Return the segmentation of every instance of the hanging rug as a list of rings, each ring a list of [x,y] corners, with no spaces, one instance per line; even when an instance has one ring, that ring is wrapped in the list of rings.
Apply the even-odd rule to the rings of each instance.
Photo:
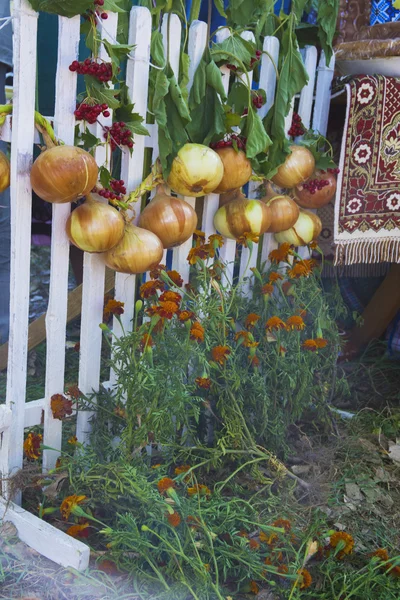
[[[347,85],[347,111],[341,152],[340,167],[335,207],[334,239],[335,245],[335,265],[368,264],[386,262],[400,262],[400,79],[390,77],[362,75],[355,78]]]

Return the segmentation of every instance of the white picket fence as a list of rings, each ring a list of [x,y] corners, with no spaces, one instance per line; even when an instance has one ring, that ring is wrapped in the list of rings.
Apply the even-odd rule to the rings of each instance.
[[[31,220],[31,196],[30,173],[34,145],[39,139],[34,127],[37,15],[26,0],[14,0],[14,104],[12,120],[8,119],[1,131],[1,139],[11,142],[11,196],[12,234],[10,331],[6,402],[0,406],[0,473],[4,479],[22,467],[24,430],[43,422],[44,444],[57,449],[61,447],[62,422],[53,418],[50,408],[50,399],[53,394],[64,392],[64,378],[69,256],[69,243],[64,229],[71,205],[53,205],[50,292],[46,321],[47,344],[45,390],[45,397],[26,403],[27,353],[28,332]],[[99,389],[102,335],[99,324],[102,320],[104,291],[105,266],[101,255],[85,254],[80,341],[79,388],[86,394]],[[0,516],[16,525],[21,538],[44,555],[63,565],[83,569],[88,565],[89,548],[19,508],[19,497],[6,508],[8,485],[3,481],[3,497],[0,501]],[[77,58],[80,33],[80,17],[70,19],[59,17],[58,64],[56,79],[55,116],[51,117],[57,137],[67,144],[73,144],[74,138],[77,75],[67,68]],[[146,119],[150,62],[151,17],[147,8],[133,7],[130,14],[129,43],[137,46],[128,60],[126,82],[137,111]],[[308,47],[303,54],[310,81],[301,93],[298,110],[305,125],[326,133],[330,99],[330,86],[333,74],[333,61],[327,69],[323,55],[318,60],[316,47]],[[134,189],[142,180],[145,148],[152,148],[153,160],[158,156],[156,125],[148,124],[149,136],[136,136],[133,157],[127,151],[122,158],[121,177],[126,183],[128,190]],[[259,86],[267,91],[267,103],[258,111],[263,118],[273,103],[276,80],[275,69],[270,57],[278,63],[279,43],[278,38],[265,38]],[[168,58],[174,73],[178,77],[181,33],[181,23],[177,15],[168,15],[163,19],[162,30],[166,53],[169,38]],[[125,311],[121,318],[125,330],[129,330],[134,313],[136,281],[134,275],[116,274],[115,298],[125,303]],[[194,21],[189,32],[190,86],[208,40],[206,22]],[[190,240],[172,252],[172,268],[178,270],[187,283],[189,275],[189,267],[186,258],[192,244]],[[213,218],[220,198],[211,193],[204,201],[202,230],[208,235],[214,233]],[[101,37],[114,41],[116,37],[117,14],[110,13],[108,19],[99,25]],[[236,251],[235,241],[227,240],[219,256],[228,263],[228,273],[232,277]],[[79,412],[77,422],[77,436],[82,443],[88,440],[90,412]],[[265,260],[275,245],[272,235],[264,235],[262,240],[261,261]],[[43,451],[43,471],[53,468],[59,452]],[[106,161],[105,149],[101,147],[95,152],[99,166]],[[224,85],[228,91],[230,72],[228,67],[221,67]],[[240,273],[242,276],[249,257],[245,248],[241,255]],[[218,42],[230,35],[226,28],[218,32]],[[249,267],[256,266],[258,253],[255,247]],[[94,132],[102,138],[101,125],[95,125]],[[120,324],[114,319],[114,332],[120,334]],[[108,126],[112,119],[111,115],[101,123]],[[293,117],[290,113],[287,118],[287,130]],[[195,198],[184,198],[195,207]],[[253,33],[247,32],[242,35],[251,40]],[[112,385],[114,376],[111,372],[108,385]],[[254,195],[255,185],[250,185],[250,194]],[[251,280],[246,291],[250,294]]]

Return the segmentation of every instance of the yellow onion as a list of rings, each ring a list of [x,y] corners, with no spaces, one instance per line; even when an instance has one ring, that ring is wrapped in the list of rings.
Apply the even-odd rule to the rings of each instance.
[[[296,246],[304,246],[317,239],[321,232],[322,228],[322,223],[318,216],[311,211],[300,209],[299,216],[294,226],[287,230],[275,234],[275,238],[278,243],[282,243],[286,242]]]
[[[242,188],[238,188],[233,190],[220,194],[219,199],[219,207],[221,207],[233,200],[243,197],[243,195],[241,189]]]
[[[268,231],[272,233],[277,233],[289,229],[296,223],[299,216],[299,208],[295,202],[289,196],[283,195],[278,195],[268,200],[262,199],[269,208],[271,216],[271,222]]]
[[[152,269],[160,263],[163,255],[163,245],[157,236],[148,230],[138,227],[130,223],[125,226],[124,234],[121,241],[113,248],[104,254],[105,264],[110,268],[118,272],[130,274],[140,274]]]
[[[212,149],[204,145],[188,143],[181,148],[173,161],[171,170],[168,180],[168,184],[174,192],[185,196],[198,197],[208,194],[214,191],[221,181],[224,173],[223,163],[218,154]]]
[[[8,159],[4,153],[0,151],[0,193],[4,192],[8,188],[10,184],[10,164]]]
[[[100,195],[89,195],[84,203],[71,212],[66,224],[66,230],[68,237],[73,244],[82,250],[87,252],[94,253],[104,252],[111,249],[121,240],[124,233],[125,222],[121,214],[113,207],[105,203],[96,200],[95,196],[100,199]]]
[[[242,187],[249,181],[252,174],[252,167],[250,162],[243,151],[237,151],[232,147],[217,148],[215,151],[220,157],[222,161],[224,169],[224,173],[221,181],[218,186],[214,191],[216,193],[223,193]]]
[[[31,175],[32,188],[39,197],[50,203],[65,203],[72,202],[88,194],[96,185],[98,174],[98,167],[92,155],[80,148],[72,146],[54,146],[41,153],[32,166]]]
[[[295,187],[294,192],[295,199],[298,205],[304,208],[315,209],[320,208],[328,204],[333,198],[335,196],[337,183],[334,173],[317,171],[309,178],[309,180]],[[308,185],[315,180],[322,180],[329,183],[320,189],[315,189],[314,193],[311,193]]]
[[[284,163],[279,167],[277,172],[272,178],[273,183],[282,188],[292,188],[307,180],[313,172],[315,167],[315,160],[311,152],[306,147],[297,145],[291,145],[290,147],[291,153],[287,157]]]
[[[260,235],[267,231],[270,225],[271,221],[270,209],[264,203],[257,200],[250,200],[242,196],[229,202],[217,210],[214,217],[214,227],[225,237],[232,239],[237,239],[246,233],[251,233],[255,235]]]
[[[146,207],[141,214],[139,218],[139,226],[154,233],[161,241],[165,249],[178,246],[190,238],[195,230],[197,225],[198,218],[194,209],[186,202],[179,198],[173,197],[166,193],[164,186],[158,186],[156,195]]]

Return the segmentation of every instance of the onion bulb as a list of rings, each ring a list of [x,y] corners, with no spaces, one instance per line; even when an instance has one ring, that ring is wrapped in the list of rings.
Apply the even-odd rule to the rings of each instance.
[[[219,199],[219,207],[221,207],[235,199],[243,197],[243,195],[241,191],[241,187],[233,190],[220,194]]]
[[[222,161],[218,154],[212,149],[204,145],[188,143],[181,148],[173,161],[171,170],[168,180],[168,184],[174,192],[185,196],[198,197],[205,195],[214,191],[220,183],[224,173],[224,169]]]
[[[196,212],[187,202],[179,198],[173,197],[166,193],[164,186],[158,186],[156,195],[146,207],[141,214],[139,220],[139,226],[154,233],[161,241],[165,249],[180,245],[191,237],[196,228],[198,219]]]
[[[121,214],[113,207],[105,203],[96,200],[94,196],[101,197],[93,194],[88,196],[84,203],[71,212],[66,224],[66,230],[68,237],[73,244],[82,250],[87,252],[94,253],[104,252],[110,250],[121,240],[124,233],[125,222]]]
[[[272,178],[273,183],[283,188],[292,188],[305,181],[310,177],[314,170],[315,166],[315,160],[311,152],[306,147],[297,145],[291,145],[290,147],[291,153],[286,158],[285,162],[279,167],[277,172]]]
[[[121,241],[113,248],[104,254],[105,264],[110,268],[118,272],[130,274],[140,274],[152,269],[160,263],[163,255],[163,245],[157,236],[153,233],[145,229],[136,226],[130,223],[125,226],[124,234]]]
[[[252,174],[252,167],[250,162],[245,153],[241,150],[237,151],[232,147],[217,148],[215,151],[220,157],[222,161],[224,169],[224,173],[221,181],[218,186],[214,191],[216,194],[227,192],[243,186],[248,183]]]
[[[10,164],[8,159],[4,153],[0,151],[0,193],[4,192],[8,188],[10,184]]]
[[[98,167],[92,155],[80,148],[72,146],[55,146],[42,152],[33,164],[31,172],[31,180],[32,188],[39,197],[50,203],[65,203],[72,202],[88,194],[96,185],[98,173]]]
[[[250,200],[241,195],[241,197],[231,201],[218,209],[214,216],[214,226],[223,236],[232,239],[237,239],[246,233],[251,233],[255,235],[260,235],[266,232],[270,226],[271,220],[270,210],[264,203],[257,200]]]
[[[276,233],[284,231],[291,228],[296,223],[299,216],[299,208],[295,202],[289,196],[283,195],[278,195],[268,200],[262,199],[263,202],[269,207],[271,216],[271,222],[268,231],[272,233]]]
[[[328,172],[317,171],[305,182],[295,187],[294,191],[295,199],[298,205],[304,208],[315,209],[328,205],[335,195],[337,184],[335,174]],[[325,184],[320,189],[321,184]]]
[[[297,221],[294,226],[287,230],[275,234],[275,238],[278,243],[282,243],[286,242],[295,246],[304,246],[317,239],[321,232],[322,228],[322,223],[318,216],[312,212],[306,210],[300,209],[299,216]]]

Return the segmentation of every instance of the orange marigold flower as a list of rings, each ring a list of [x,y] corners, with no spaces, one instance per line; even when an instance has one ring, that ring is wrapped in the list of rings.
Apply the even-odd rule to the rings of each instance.
[[[314,340],[316,344],[318,349],[321,349],[326,347],[328,343],[328,342],[326,339],[322,338],[315,338],[315,340]]]
[[[254,356],[250,355],[249,354],[248,359],[251,363],[251,367],[252,366],[255,368],[259,367],[260,363],[259,359],[255,354]]]
[[[274,287],[272,284],[268,283],[262,286],[261,291],[263,295],[271,295],[274,291]]]
[[[108,320],[108,318],[112,315],[122,315],[124,312],[124,302],[121,302],[114,299],[110,299],[104,308],[103,315],[104,320]]]
[[[271,559],[272,558],[268,556],[264,559],[264,563],[267,565],[271,565],[270,566],[273,564]]]
[[[260,319],[260,316],[255,313],[251,313],[246,317],[245,322],[245,326],[246,328],[250,328],[254,326]]]
[[[195,314],[191,311],[187,310],[183,310],[178,313],[178,317],[179,321],[184,322],[194,318],[195,316]]]
[[[211,495],[211,491],[206,485],[200,484],[196,484],[192,487],[188,487],[187,491],[190,496],[197,495],[204,496]]]
[[[291,529],[291,522],[287,519],[280,518],[280,519],[275,520],[272,525],[274,527],[283,528],[287,534]]]
[[[142,336],[140,343],[140,348],[142,352],[146,347],[150,348],[154,346],[154,342],[150,334],[146,333]]]
[[[274,545],[278,540],[278,535],[274,533],[273,533],[267,538],[266,543],[270,546],[274,546]]]
[[[153,465],[152,464],[151,469],[157,469],[161,467],[163,465],[160,463],[158,463]]]
[[[72,414],[72,400],[67,399],[64,395],[60,394],[54,394],[51,398],[50,404],[52,413],[54,418],[61,420],[67,416]]]
[[[249,546],[251,550],[258,550],[260,547],[259,541],[258,543],[257,540],[253,539],[250,539],[249,542]]]
[[[179,514],[175,511],[172,513],[167,513],[167,519],[171,526],[174,527],[178,527],[181,522],[181,518]]]
[[[256,582],[252,580],[250,583],[250,591],[254,594],[258,594],[259,591],[259,587]]]
[[[284,329],[286,328],[286,326],[283,320],[276,316],[272,316],[274,317],[269,318],[267,322],[266,323],[266,330],[269,331]]]
[[[73,445],[77,445],[78,443],[78,438],[75,436],[73,436],[68,439],[68,444]]]
[[[74,399],[78,399],[81,397],[82,393],[79,388],[76,384],[69,386],[66,393],[67,393],[67,395]]]
[[[237,238],[237,244],[239,245],[243,245],[244,247],[248,247],[248,243],[251,242],[258,243],[259,241],[259,235],[257,235],[251,232],[244,232],[242,235]]]
[[[66,530],[66,534],[70,536],[75,538],[79,537],[84,538],[88,537],[89,533],[88,529],[91,525],[87,522],[86,522],[82,524],[77,524],[70,527]]]
[[[176,467],[174,471],[175,475],[180,475],[189,471],[191,467],[190,465],[183,465]]]
[[[200,243],[202,243],[203,240],[205,240],[205,233],[200,230],[198,230],[196,229],[193,234],[193,236],[196,241]]]
[[[288,566],[284,564],[280,564],[277,569],[278,573],[283,574],[287,574],[289,571]]]
[[[196,341],[203,342],[204,340],[204,336],[205,332],[204,329],[201,324],[196,321],[192,325],[190,331],[190,337],[191,339]]]
[[[160,302],[160,306],[158,307],[157,314],[164,318],[171,319],[179,310],[179,305],[174,302],[170,301],[166,301],[164,302]]]
[[[269,538],[269,536],[263,531],[261,531],[259,535],[259,538],[261,542],[267,542]]]
[[[314,339],[308,339],[304,341],[302,345],[304,349],[314,352],[315,351],[319,348],[318,347]]]
[[[305,324],[301,316],[295,315],[292,316],[287,319],[286,324],[286,328],[289,330],[296,330],[300,331],[304,329],[305,328]]]
[[[195,379],[195,383],[196,383],[198,387],[205,389],[210,389],[211,385],[211,380],[208,378],[198,377]]]
[[[288,276],[291,278],[297,279],[301,277],[308,277],[312,272],[312,270],[316,263],[313,259],[306,259],[298,262],[287,272]]]
[[[209,256],[209,252],[207,246],[205,245],[200,245],[202,246],[197,246],[191,249],[190,250],[187,259],[189,263],[189,264],[194,265],[199,261],[197,260],[204,260]]]
[[[385,562],[389,560],[389,556],[388,551],[384,548],[379,548],[370,555],[371,557],[375,557],[379,558],[382,562]]]
[[[235,341],[238,341],[243,340],[243,346],[247,348],[256,348],[259,344],[259,342],[255,342],[253,337],[249,332],[245,331],[240,331],[235,334]]]
[[[173,291],[166,291],[160,296],[159,300],[162,302],[169,301],[174,302],[178,304],[180,303],[182,299],[181,295]]]
[[[183,286],[183,280],[179,273],[175,270],[168,270],[166,272],[168,276],[178,288]]]
[[[272,250],[269,255],[269,260],[273,263],[279,264],[278,263],[287,261],[288,257],[294,253],[291,249],[291,245],[290,244],[285,242],[285,243],[281,244],[278,249]]]
[[[339,552],[337,556],[341,558],[348,554],[352,553],[354,546],[354,541],[353,537],[349,534],[340,530],[339,532],[336,532],[330,536],[330,546],[335,549],[340,544],[343,546]]]
[[[123,407],[119,406],[114,408],[114,414],[119,417],[125,419],[127,418],[127,414],[125,409]]]
[[[36,460],[41,456],[40,448],[43,438],[41,434],[37,434],[30,432],[26,438],[23,446],[25,455],[29,459]]]
[[[200,518],[189,515],[186,520],[186,522],[190,527],[194,529],[198,528],[201,524]]]
[[[239,537],[246,538],[250,537],[249,536],[249,534],[244,530],[240,530],[239,534],[238,532]]]
[[[165,265],[160,263],[155,267],[150,270],[149,274],[151,279],[157,279],[160,277],[161,273],[164,269],[165,272],[166,267]]]
[[[276,282],[283,279],[283,276],[280,274],[276,272],[271,272],[269,276],[269,282],[272,283]]]
[[[316,240],[312,240],[314,241],[311,241],[308,245],[310,249],[314,250],[318,248],[318,242]]]
[[[84,495],[75,495],[75,494],[65,498],[62,502],[60,508],[61,515],[64,520],[68,520],[69,517],[74,508],[84,501],[87,497]]]
[[[311,586],[312,582],[312,577],[310,573],[307,569],[303,568],[297,571],[297,572],[300,576],[300,589],[305,589]]]
[[[145,299],[149,298],[157,294],[157,290],[161,290],[161,291],[165,289],[164,283],[157,279],[155,280],[151,280],[144,283],[140,286],[139,292],[141,297]]]
[[[170,478],[165,477],[158,481],[157,486],[158,490],[161,494],[165,492],[171,488],[175,488],[176,486],[175,481]]]
[[[400,578],[400,566],[391,566],[390,564],[390,569],[388,569],[387,573],[392,576],[398,578]]]
[[[211,352],[213,360],[221,365],[223,365],[226,361],[228,356],[230,355],[231,351],[228,346],[224,346],[221,345],[214,347]]]
[[[216,248],[221,248],[224,244],[224,240],[222,236],[218,234],[211,234],[208,239],[208,243]]]

